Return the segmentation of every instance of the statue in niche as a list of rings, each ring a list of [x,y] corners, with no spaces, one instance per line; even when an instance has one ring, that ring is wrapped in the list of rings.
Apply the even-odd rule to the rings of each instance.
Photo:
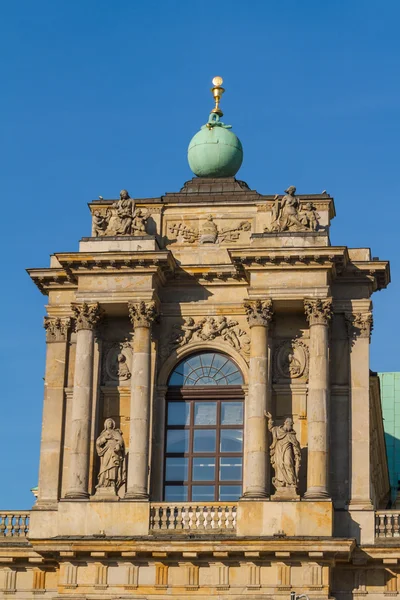
[[[302,372],[302,367],[299,360],[295,357],[293,353],[289,353],[286,358],[283,368],[284,372],[287,373],[288,377],[292,377],[295,378],[300,376]]]
[[[105,420],[103,431],[100,434],[96,441],[96,447],[97,453],[100,458],[100,468],[98,476],[98,482],[96,486],[97,493],[104,493],[104,489],[114,495],[125,482],[124,464],[125,454],[125,446],[122,433],[120,429],[116,429],[115,422],[113,419],[109,418]]]
[[[299,473],[301,461],[301,449],[293,427],[293,420],[290,418],[286,418],[283,425],[279,426],[274,426],[274,422],[272,416],[269,412],[265,412],[268,422],[268,429],[272,435],[272,443],[270,446],[270,456],[271,464],[275,472],[272,482],[277,491],[275,495],[277,499],[287,498],[288,499],[298,499],[297,489],[299,481]]]
[[[200,231],[200,236],[199,243],[203,244],[206,243],[210,243],[214,244],[217,240],[218,236],[218,229],[213,220],[212,215],[208,215],[207,220],[203,225]]]
[[[123,380],[127,380],[131,377],[131,373],[127,364],[127,360],[126,356],[122,353],[117,354],[117,366],[116,373],[119,379]]]

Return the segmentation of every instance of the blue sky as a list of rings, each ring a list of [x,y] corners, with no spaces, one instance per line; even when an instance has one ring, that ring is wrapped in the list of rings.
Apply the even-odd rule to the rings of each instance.
[[[400,3],[396,0],[337,0],[225,1],[210,3],[194,1],[76,0],[3,0],[0,6],[0,117],[0,195],[2,202],[2,273],[0,359],[2,425],[0,439],[2,462],[0,509],[30,508],[33,499],[29,490],[37,482],[45,349],[42,321],[46,300],[31,283],[24,268],[47,266],[51,252],[76,250],[79,239],[91,232],[87,202],[99,195],[115,198],[124,186],[133,197],[154,196],[179,189],[191,175],[185,155],[190,138],[206,120],[211,107],[210,80],[216,74],[224,76],[226,91],[223,101],[224,121],[232,124],[244,147],[244,164],[238,176],[261,193],[280,193],[289,185],[296,185],[299,194],[327,191],[335,197],[337,216],[332,225],[331,237],[333,245],[370,246],[374,256],[391,260],[392,284],[374,297],[375,319],[370,366],[377,371],[400,370],[398,351],[400,324],[398,316],[400,202],[398,198],[400,118],[400,38],[398,34]]]

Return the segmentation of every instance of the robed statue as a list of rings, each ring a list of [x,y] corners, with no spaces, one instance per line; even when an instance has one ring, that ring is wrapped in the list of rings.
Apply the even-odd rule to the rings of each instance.
[[[98,476],[98,482],[96,486],[97,491],[101,491],[106,487],[108,492],[113,492],[116,494],[125,481],[125,446],[121,430],[116,428],[115,420],[108,418],[105,421],[103,430],[98,437],[96,441],[96,448],[100,461],[100,468]]]
[[[299,473],[301,461],[301,449],[293,427],[293,420],[290,418],[286,418],[283,425],[279,426],[274,426],[274,422],[271,414],[266,412],[265,415],[268,419],[268,429],[272,436],[272,442],[270,446],[270,458],[272,466],[275,472],[272,482],[277,491],[278,495],[284,493],[285,496],[291,495],[296,496],[299,479]]]

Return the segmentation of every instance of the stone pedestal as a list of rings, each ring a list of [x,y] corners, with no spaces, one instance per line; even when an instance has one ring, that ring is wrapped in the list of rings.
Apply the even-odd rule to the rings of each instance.
[[[243,499],[254,498],[267,498],[267,483],[269,479],[268,440],[265,412],[269,409],[268,386],[268,327],[272,317],[272,301],[269,299],[265,301],[249,301],[245,303],[245,307],[251,332],[249,387],[245,410],[245,445],[244,452],[245,474]]]
[[[320,499],[329,498],[328,483],[328,473],[329,459],[328,438],[329,424],[328,420],[329,382],[328,333],[328,327],[331,316],[332,302],[329,297],[328,299],[306,299],[304,303],[306,315],[310,326],[310,355],[309,378],[307,405],[308,445],[307,490],[304,497],[308,499]]]
[[[300,497],[295,486],[288,486],[286,487],[281,487],[277,488],[273,496],[271,496],[271,501],[299,501]]]
[[[41,443],[38,494],[38,500],[36,508],[56,506],[59,498],[60,476],[60,467],[63,421],[64,407],[65,368],[66,364],[68,334],[72,319],[68,317],[46,317],[44,323],[47,344],[46,357],[45,389],[44,400]]]
[[[148,488],[149,462],[149,434],[151,391],[150,373],[151,369],[151,326],[157,314],[154,302],[141,302],[137,304],[129,303],[129,313],[134,329],[133,353],[131,385],[130,426],[127,483],[127,491],[125,495],[125,499],[140,501],[149,499]]]
[[[89,497],[88,483],[89,469],[90,433],[93,377],[93,355],[95,328],[101,316],[100,308],[98,303],[90,304],[83,303],[72,307],[75,316],[77,333],[73,396],[72,405],[71,425],[69,478],[66,498],[85,499]]]

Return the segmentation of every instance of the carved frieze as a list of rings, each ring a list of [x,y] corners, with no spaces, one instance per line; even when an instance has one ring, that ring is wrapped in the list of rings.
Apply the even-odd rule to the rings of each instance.
[[[132,349],[129,341],[124,340],[120,342],[103,342],[103,348],[102,371],[102,383],[108,385],[127,385],[131,376],[130,368],[132,363]]]
[[[351,313],[345,314],[347,328],[349,339],[354,342],[358,337],[363,338],[367,338],[371,339],[371,336],[373,328],[373,317],[372,312],[369,311],[364,313]]]
[[[244,302],[244,306],[247,316],[247,318],[250,328],[256,326],[262,326],[267,327],[272,320],[273,316],[272,299],[267,299],[265,300],[250,300]]]
[[[301,339],[293,339],[291,340],[285,340],[279,343],[274,350],[273,371],[273,378],[274,382],[283,382],[294,379],[303,380],[307,381],[309,366],[309,353],[307,345]]]
[[[129,316],[134,328],[139,327],[145,327],[149,328],[153,322],[157,319],[158,313],[156,305],[154,301],[147,302],[141,301],[138,303],[129,302],[128,305]]]
[[[136,207],[133,199],[131,199],[127,190],[120,191],[120,199],[104,210],[100,209],[96,209],[93,214],[93,233],[95,237],[108,236],[141,236],[146,235],[146,223],[150,215],[150,211]]]
[[[223,316],[218,317],[205,317],[197,321],[191,317],[187,317],[182,325],[175,324],[166,342],[162,347],[162,355],[167,356],[176,348],[185,346],[193,342],[209,342],[219,338],[221,339],[245,357],[249,356],[250,350],[250,339],[248,335],[244,330],[240,328],[238,321]]]
[[[67,317],[44,317],[44,327],[46,331],[46,340],[48,343],[55,342],[63,342],[67,341],[68,333],[72,322],[71,318]]]
[[[234,223],[230,226],[219,229],[215,223],[212,215],[209,215],[204,223],[198,228],[184,224],[183,221],[171,223],[168,227],[169,232],[178,237],[184,242],[192,244],[196,242],[200,244],[212,244],[228,242],[235,242],[239,240],[241,231],[246,232],[251,230],[251,223],[248,221],[241,221],[236,224]]]
[[[73,304],[71,307],[75,320],[75,327],[76,331],[83,330],[94,330],[98,324],[102,317],[103,312],[100,307],[99,303],[87,303],[85,302],[81,304]]]
[[[274,205],[272,209],[272,220],[271,227],[265,229],[265,232],[274,232],[293,231],[297,232],[306,231],[317,231],[319,222],[319,216],[313,203],[312,202],[300,203],[295,195],[297,187],[291,186],[285,192],[283,198],[276,194]]]
[[[332,317],[332,298],[318,299],[320,298],[314,298],[310,299],[304,299],[304,306],[306,317],[310,325],[318,324],[327,325]]]

